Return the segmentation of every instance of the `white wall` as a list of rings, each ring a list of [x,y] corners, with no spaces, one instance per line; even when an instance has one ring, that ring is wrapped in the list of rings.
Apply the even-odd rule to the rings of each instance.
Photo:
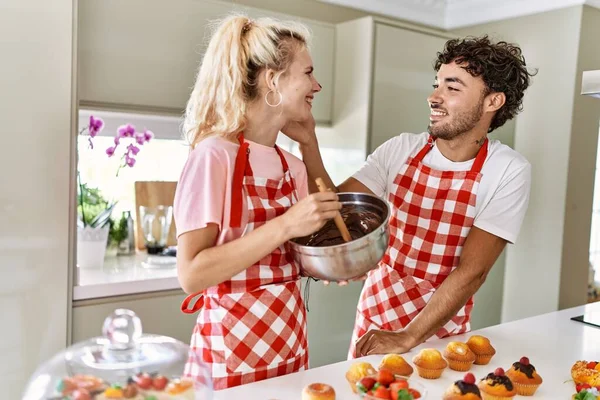
[[[487,33],[496,38],[516,42],[522,47],[528,66],[539,68],[539,74],[533,78],[533,83],[526,93],[524,101],[524,111],[516,118],[514,147],[532,163],[532,184],[530,205],[517,243],[507,248],[502,315],[503,322],[556,310],[559,303],[564,222],[567,191],[567,172],[569,168],[569,150],[571,143],[571,123],[573,115],[573,97],[576,90],[576,74],[582,7],[578,6],[555,11],[467,28],[456,32],[462,35]],[[585,293],[585,286],[580,290]]]
[[[25,382],[38,363],[65,347],[67,339],[67,315],[70,308],[68,266],[72,252],[69,246],[71,183],[73,179],[69,174],[72,157],[72,66],[73,0],[1,0],[0,5],[0,51],[2,55],[0,66],[0,132],[4,150],[0,159],[0,295],[0,314],[2,318],[0,334],[0,381],[2,385],[2,397],[8,399],[20,399]]]

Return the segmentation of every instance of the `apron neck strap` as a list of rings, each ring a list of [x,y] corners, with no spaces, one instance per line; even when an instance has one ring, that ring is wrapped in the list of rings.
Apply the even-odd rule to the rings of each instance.
[[[242,211],[243,205],[243,185],[244,177],[253,175],[249,160],[250,149],[249,148],[249,144],[244,138],[243,132],[241,132],[238,137],[240,145],[236,158],[232,182],[231,207],[230,221],[231,227],[238,228],[241,226]],[[276,144],[274,147],[278,154],[282,164],[284,175],[288,172],[289,168],[288,164],[282,152]]]
[[[483,144],[480,148],[470,171],[478,173],[480,172],[487,157],[488,151],[488,146],[489,142],[487,138],[486,138]],[[435,140],[436,139],[431,136],[430,135],[426,144],[413,159],[421,163],[427,153],[433,148]]]
[[[236,157],[232,182],[231,202],[230,223],[232,228],[240,227],[241,223],[243,202],[243,180],[246,173],[246,167],[249,166],[249,143],[244,140],[243,133],[240,133],[238,139],[240,146]]]
[[[472,173],[473,172],[479,173],[480,172],[487,157],[489,144],[489,140],[486,138],[484,142],[480,148],[471,169]]]

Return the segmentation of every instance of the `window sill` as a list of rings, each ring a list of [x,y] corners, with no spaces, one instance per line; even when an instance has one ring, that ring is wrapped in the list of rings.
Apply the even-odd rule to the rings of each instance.
[[[147,268],[142,264],[148,258],[145,252],[130,256],[106,256],[103,268],[93,269],[87,269],[77,268],[75,282],[79,282],[73,289],[73,301],[128,295],[151,292],[181,289],[177,277],[177,270],[174,263],[166,267],[154,268]]]

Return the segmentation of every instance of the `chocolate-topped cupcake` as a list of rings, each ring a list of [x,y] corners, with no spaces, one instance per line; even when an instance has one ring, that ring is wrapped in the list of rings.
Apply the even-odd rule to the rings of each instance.
[[[475,376],[471,373],[467,373],[462,380],[455,381],[453,385],[448,388],[444,394],[442,400],[478,400],[482,399],[480,391],[478,387],[475,383],[476,381]]]
[[[523,357],[517,362],[513,363],[511,368],[506,373],[513,383],[518,394],[524,396],[532,396],[536,391],[542,382],[542,378],[537,372],[534,366],[529,361],[528,357]]]
[[[508,376],[507,376],[502,368],[497,368],[494,372],[489,374],[479,382],[478,386],[482,394],[482,398],[485,400],[506,400],[513,399],[517,392],[516,391],[512,382]]]

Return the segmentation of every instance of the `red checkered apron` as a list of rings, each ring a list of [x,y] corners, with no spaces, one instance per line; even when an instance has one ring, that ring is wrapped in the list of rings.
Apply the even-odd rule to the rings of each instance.
[[[428,142],[416,156],[409,158],[395,178],[389,197],[393,212],[389,222],[390,240],[385,254],[378,268],[370,272],[363,288],[357,309],[357,314],[348,358],[355,358],[355,341],[371,329],[398,331],[405,327],[426,305],[436,289],[458,265],[463,244],[474,222],[477,191],[481,177],[480,171],[487,157],[488,147],[487,138],[479,151],[470,171],[441,171],[430,168],[421,162],[433,146],[433,139],[429,138]],[[471,297],[451,320],[436,332],[435,336],[439,338],[470,331],[470,313],[474,304]]]
[[[191,348],[198,356],[201,362],[211,367],[213,386],[217,390],[261,380],[294,372],[308,368],[308,352],[305,308],[301,296],[300,270],[283,244],[267,256],[229,280],[196,294],[188,296],[182,304],[182,311],[189,313],[200,312],[191,339]],[[277,180],[254,177],[248,160],[250,149],[240,134],[240,148],[237,155],[233,181],[231,220],[231,227],[240,227],[244,194],[248,211],[248,222],[244,230],[245,235],[283,213],[298,201],[294,181],[284,156],[276,146],[284,171],[284,178]],[[190,358],[185,369],[185,375],[194,378],[203,373],[199,364]],[[200,296],[192,308],[187,308],[195,296]]]

